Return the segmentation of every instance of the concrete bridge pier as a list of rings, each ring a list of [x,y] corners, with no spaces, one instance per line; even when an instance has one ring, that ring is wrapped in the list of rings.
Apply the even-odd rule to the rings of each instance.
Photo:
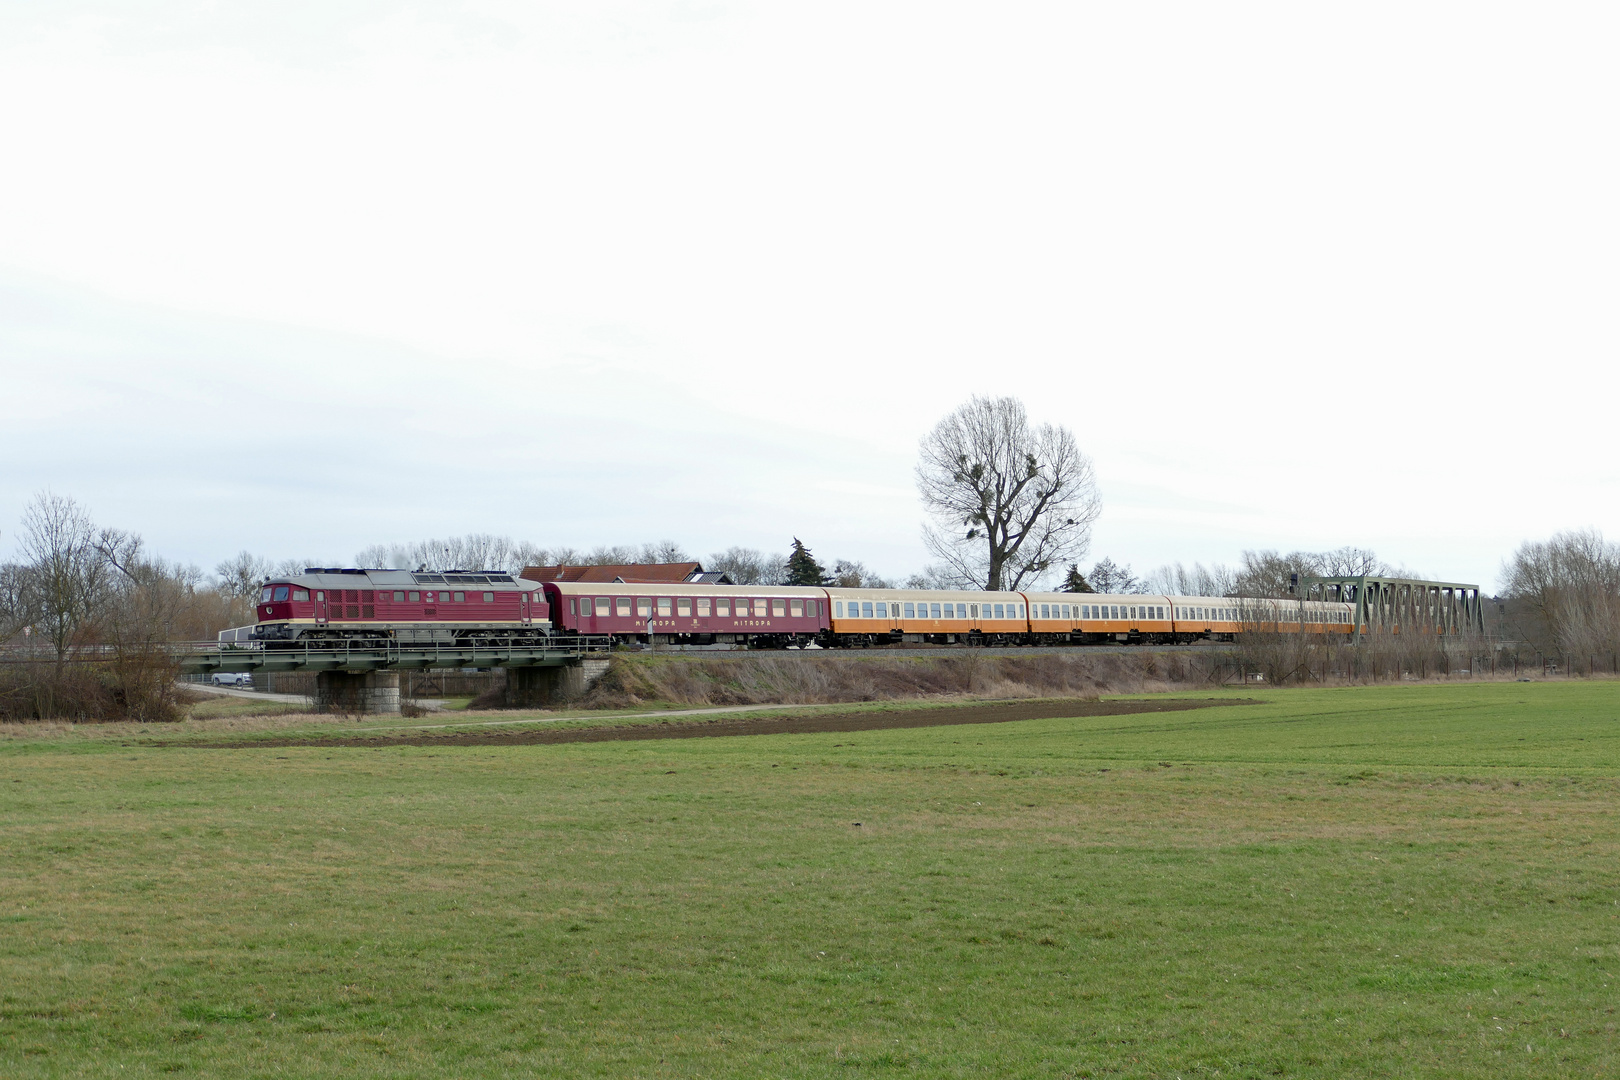
[[[317,673],[314,703],[317,711],[354,714],[373,713],[398,713],[400,709],[399,675],[394,672],[375,671],[369,672],[323,671]]]
[[[506,672],[505,703],[507,707],[548,707],[563,704],[582,695],[587,685],[583,666],[579,664],[542,667],[509,667]]]

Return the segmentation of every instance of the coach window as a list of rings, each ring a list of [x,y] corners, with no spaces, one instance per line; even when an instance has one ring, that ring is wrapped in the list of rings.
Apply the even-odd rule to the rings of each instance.
[[[715,612],[718,617],[729,617],[731,613],[730,601],[727,599],[717,599],[715,602]]]
[[[650,616],[652,612],[652,602],[650,598],[637,598],[635,602],[637,616],[644,618]]]
[[[779,599],[771,600],[771,613],[773,617],[780,617],[786,615],[786,604],[785,600]]]
[[[915,618],[915,602],[907,602],[903,604],[903,617],[907,619]]]
[[[631,614],[631,599],[627,597],[622,597],[615,600],[615,615],[618,617],[629,617]]]
[[[879,618],[887,618],[888,616],[887,606],[886,602],[878,602],[876,605],[876,616]]]
[[[872,602],[861,602],[860,607],[860,617],[870,619],[874,617]],[[854,607],[852,604],[852,612]]]
[[[797,599],[790,601],[789,608],[789,613],[791,617],[802,617],[804,613],[804,601]]]
[[[691,617],[692,613],[691,597],[682,597],[677,599],[677,615],[681,617]]]
[[[696,609],[698,617],[709,617],[711,613],[711,600],[708,598],[699,598],[696,602]]]
[[[673,604],[672,598],[666,597],[657,598],[657,612],[660,617],[667,617],[672,614]]]
[[[755,598],[753,601],[753,615],[757,618],[763,618],[767,616],[767,600],[763,598]]]
[[[819,616],[819,601],[813,599],[806,602],[806,615],[812,617]]]
[[[421,602],[421,594],[417,591],[411,591],[409,594],[409,601],[413,603],[417,603]],[[318,598],[320,598],[320,594],[318,594]]]
[[[393,600],[397,603],[401,603],[405,601],[405,591],[395,591],[393,594]]]
[[[601,617],[607,617],[611,615],[612,598],[606,597],[600,597],[595,599],[594,607],[596,616]]]
[[[994,613],[990,616],[997,619],[1003,618],[1003,605],[998,604],[996,605],[985,605],[987,610]]]
[[[842,601],[834,601],[834,613],[835,617],[842,618],[844,614],[844,605]]]

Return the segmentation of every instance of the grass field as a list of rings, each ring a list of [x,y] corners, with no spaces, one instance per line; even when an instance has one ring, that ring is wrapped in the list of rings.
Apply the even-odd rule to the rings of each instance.
[[[1529,1077],[1616,1075],[1620,961],[1620,683],[1600,681],[1254,692],[1264,703],[1177,713],[853,733],[537,746],[223,749],[123,745],[120,737],[49,736],[0,744],[0,1072],[1,1076],[754,1076]]]

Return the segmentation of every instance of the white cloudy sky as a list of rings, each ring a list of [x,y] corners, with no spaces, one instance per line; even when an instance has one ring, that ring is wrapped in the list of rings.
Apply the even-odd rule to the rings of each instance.
[[[1091,549],[1144,569],[1171,560],[1232,560],[1245,547],[1368,546],[1416,571],[1488,584],[1519,540],[1590,524],[1620,535],[1620,467],[1616,459],[1617,15],[1603,4],[988,4],[294,0],[255,4],[69,0],[0,8],[0,551],[32,491],[73,493],[102,520],[140,530],[162,552],[208,566],[239,549],[343,562],[369,543],[482,530],[572,546],[671,537],[700,554],[734,543],[781,549],[790,537],[900,576],[924,563],[911,471],[918,437],[971,393],[1016,393],[1038,418],[1069,425],[1096,462],[1106,506]]]

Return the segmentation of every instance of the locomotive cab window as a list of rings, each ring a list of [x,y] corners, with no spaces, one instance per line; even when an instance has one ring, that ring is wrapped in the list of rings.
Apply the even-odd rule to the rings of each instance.
[[[261,598],[261,602],[270,602],[273,594],[271,588],[267,587],[262,590]]]
[[[301,602],[309,601],[310,597],[308,590],[298,589],[293,589],[293,600]]]
[[[416,603],[421,601],[421,593],[417,591],[411,591],[409,594],[409,602]]]
[[[276,601],[287,601],[289,594],[289,586],[279,586],[275,588],[273,599]]]

